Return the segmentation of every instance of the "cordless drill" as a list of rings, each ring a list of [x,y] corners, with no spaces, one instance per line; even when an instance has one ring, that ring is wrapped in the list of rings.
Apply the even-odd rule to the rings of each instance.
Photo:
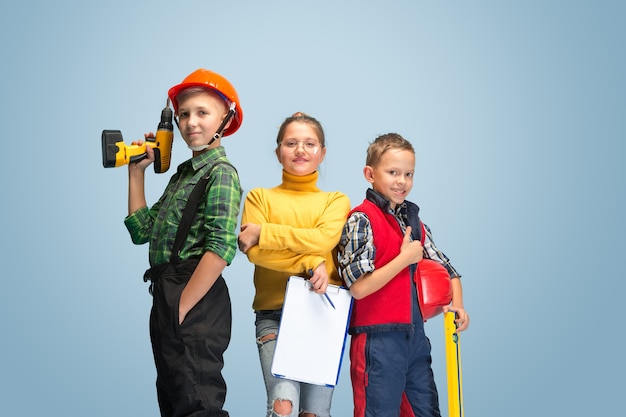
[[[169,106],[170,102],[168,98],[166,104],[161,113],[161,119],[156,132],[155,138],[147,138],[142,145],[128,145],[124,144],[121,131],[117,130],[102,130],[102,150],[103,166],[106,168],[117,167],[134,162],[138,162],[147,157],[146,146],[153,148],[155,156],[154,167],[155,173],[163,173],[167,171],[170,165],[173,140],[173,125],[172,123],[173,113]]]

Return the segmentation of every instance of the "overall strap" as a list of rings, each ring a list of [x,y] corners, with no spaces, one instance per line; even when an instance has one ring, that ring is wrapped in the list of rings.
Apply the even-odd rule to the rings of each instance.
[[[176,262],[180,261],[179,253],[192,225],[193,218],[195,214],[201,198],[203,197],[206,190],[206,186],[213,171],[218,165],[228,165],[235,169],[233,165],[225,161],[217,161],[210,169],[207,174],[200,179],[190,194],[185,207],[180,223],[178,227],[176,236],[172,251],[170,262]]]

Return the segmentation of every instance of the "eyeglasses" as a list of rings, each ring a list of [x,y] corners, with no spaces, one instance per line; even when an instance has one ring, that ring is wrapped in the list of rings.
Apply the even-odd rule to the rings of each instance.
[[[295,153],[301,143],[305,152],[311,155],[314,155],[318,153],[320,149],[320,145],[317,141],[313,140],[306,140],[302,141],[292,140],[282,140],[281,145],[290,153]]]

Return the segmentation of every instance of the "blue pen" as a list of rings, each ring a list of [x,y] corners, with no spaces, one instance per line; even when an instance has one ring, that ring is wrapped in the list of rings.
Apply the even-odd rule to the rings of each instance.
[[[319,294],[325,297],[328,302],[329,302],[333,309],[337,309],[336,308],[334,304],[326,292],[322,293],[324,294]],[[309,269],[308,272],[311,277],[313,274],[313,270],[311,269]]]
[[[322,294],[327,300],[329,302],[333,309],[337,309],[336,308],[334,304],[331,300],[327,293],[326,292]]]

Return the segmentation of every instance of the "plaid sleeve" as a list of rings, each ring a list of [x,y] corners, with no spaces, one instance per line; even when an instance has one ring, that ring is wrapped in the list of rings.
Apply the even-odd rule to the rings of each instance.
[[[221,257],[230,265],[235,256],[237,248],[237,238],[236,227],[242,196],[242,191],[237,173],[231,166],[222,166],[216,169],[214,177],[206,195],[207,200],[205,212],[205,222],[204,226],[206,233],[205,250],[210,251]]]
[[[135,244],[143,244],[149,241],[153,223],[153,219],[150,215],[150,211],[147,207],[143,207],[129,215],[124,219],[124,223],[131,237],[132,242]]]
[[[347,287],[348,287],[363,275],[374,271],[375,248],[373,244],[373,240],[372,229],[368,218],[364,213],[354,212],[348,219],[343,229],[339,244],[339,252],[338,256],[339,270],[340,275]]]
[[[432,233],[429,227],[424,223],[424,227],[426,231],[426,235],[424,243],[424,252],[426,256],[430,259],[442,264],[448,271],[451,278],[460,278],[460,275],[455,269],[452,265],[449,258],[441,251],[437,248],[432,237]]]

